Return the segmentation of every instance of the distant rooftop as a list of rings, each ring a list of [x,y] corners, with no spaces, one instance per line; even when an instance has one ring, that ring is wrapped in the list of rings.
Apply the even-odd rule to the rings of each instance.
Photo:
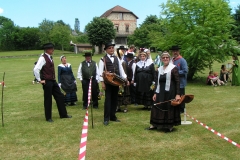
[[[126,9],[118,5],[110,9],[100,16],[101,17],[107,17],[112,13],[120,13],[118,12],[123,13],[129,13],[133,14],[136,18],[137,20],[138,18],[133,12]]]

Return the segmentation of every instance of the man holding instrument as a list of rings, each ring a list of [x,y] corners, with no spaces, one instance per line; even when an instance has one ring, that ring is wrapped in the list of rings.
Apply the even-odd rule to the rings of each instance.
[[[80,63],[77,74],[77,78],[79,78],[82,84],[83,96],[83,109],[87,109],[88,103],[88,91],[90,80],[91,76],[92,78],[92,86],[91,84],[92,90],[92,94],[93,108],[98,109],[98,97],[99,89],[98,85],[99,77],[98,67],[95,61],[92,60],[92,54],[89,52],[88,52],[83,55],[85,58],[85,60],[84,61]]]
[[[105,94],[104,111],[104,124],[106,127],[109,123],[109,119],[111,121],[120,122],[120,120],[118,120],[115,114],[116,114],[116,111],[118,99],[118,94],[119,86],[115,86],[111,84],[104,82],[103,76],[103,72],[106,71],[111,72],[109,73],[114,73],[122,78],[126,81],[127,81],[127,77],[124,71],[119,59],[115,56],[114,55],[114,48],[115,44],[113,44],[110,42],[108,43],[106,43],[105,46],[104,50],[106,51],[106,55],[100,59],[99,66],[99,76],[100,74],[99,80],[101,81],[102,89],[105,90]]]

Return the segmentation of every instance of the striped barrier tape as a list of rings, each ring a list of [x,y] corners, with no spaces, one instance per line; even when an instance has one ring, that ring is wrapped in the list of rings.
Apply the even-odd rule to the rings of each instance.
[[[199,121],[193,117],[187,114],[188,118],[189,117],[196,122],[205,128],[212,132],[216,135],[227,141],[237,147],[240,148],[240,144],[238,144],[230,139],[226,137],[222,134],[213,129],[209,127],[205,124]]]
[[[86,152],[87,137],[88,131],[88,108],[90,104],[91,96],[91,91],[92,77],[90,80],[88,92],[88,107],[87,107],[85,116],[82,129],[81,141],[80,142],[80,147],[78,160],[85,160]]]

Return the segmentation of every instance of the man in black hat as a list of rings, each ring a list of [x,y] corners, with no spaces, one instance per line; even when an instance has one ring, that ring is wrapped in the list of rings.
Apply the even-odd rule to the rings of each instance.
[[[180,49],[181,49],[180,47],[176,45],[177,46],[173,46],[169,49],[172,51],[173,57],[173,63],[178,69],[180,80],[180,95],[185,95],[185,87],[187,83],[187,78],[188,68],[186,60],[180,55]],[[184,112],[185,104],[186,103],[182,103],[181,106],[181,113],[183,113]]]
[[[108,125],[109,124],[109,120],[112,121],[119,122],[121,121],[117,119],[116,115],[116,111],[118,99],[118,92],[119,88],[118,86],[114,86],[110,84],[105,83],[103,79],[102,74],[105,69],[104,65],[105,67],[106,65],[106,70],[108,71],[116,74],[127,80],[127,77],[124,71],[119,59],[115,56],[114,55],[114,48],[115,44],[113,44],[110,42],[108,43],[106,43],[105,46],[104,50],[106,51],[106,55],[103,57],[101,59],[99,63],[99,73],[100,77],[99,78],[101,82],[102,88],[105,92],[104,112],[104,125]],[[105,60],[105,65],[104,63]]]
[[[54,51],[54,45],[51,43],[47,43],[43,45],[44,53],[40,57],[35,67],[34,68],[34,72],[35,76],[39,83],[41,83],[43,87],[44,93],[44,105],[45,115],[46,121],[51,122],[53,122],[52,117],[52,94],[57,104],[58,111],[60,116],[60,118],[69,118],[73,117],[69,115],[68,116],[64,101],[64,96],[59,87],[55,79],[55,72],[54,63],[52,57],[52,55]]]
[[[88,92],[90,80],[90,78],[92,78],[92,82],[91,86],[92,90],[92,96],[93,108],[98,109],[98,100],[99,88],[98,84],[99,80],[99,74],[98,67],[95,61],[92,60],[92,54],[89,52],[88,52],[83,55],[85,58],[85,60],[84,61],[80,63],[77,74],[77,78],[79,78],[82,84],[83,96],[83,109],[87,109],[88,105]]]

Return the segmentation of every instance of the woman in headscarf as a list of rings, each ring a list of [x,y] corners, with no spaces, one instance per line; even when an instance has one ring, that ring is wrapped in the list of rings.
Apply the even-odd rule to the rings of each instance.
[[[159,104],[153,107],[152,106],[150,121],[151,126],[145,129],[149,130],[153,130],[159,128],[164,128],[166,132],[170,132],[173,130],[173,126],[177,125],[181,125],[180,109],[180,105],[174,106],[171,105],[171,100],[175,100],[178,101],[181,99],[180,96],[180,86],[179,75],[177,67],[171,63],[170,62],[170,54],[166,51],[161,55],[161,59],[163,63],[163,65],[158,68],[156,87],[155,93],[152,100]]]
[[[64,55],[60,57],[60,59],[62,63],[58,65],[58,79],[59,87],[63,90],[65,95],[65,99],[64,100],[66,105],[76,105],[77,98],[76,91],[77,91],[76,80],[74,76],[72,71],[71,64],[69,63],[67,63],[66,56],[65,57]]]
[[[154,65],[152,61],[147,60],[147,54],[144,52],[140,52],[139,55],[140,61],[137,62],[136,65],[135,73],[134,78],[134,84],[136,87],[136,103],[139,105],[144,105],[144,109],[147,109],[152,107],[153,102],[152,98],[153,94],[153,89],[151,89],[151,86],[155,84],[154,80],[155,72]]]

